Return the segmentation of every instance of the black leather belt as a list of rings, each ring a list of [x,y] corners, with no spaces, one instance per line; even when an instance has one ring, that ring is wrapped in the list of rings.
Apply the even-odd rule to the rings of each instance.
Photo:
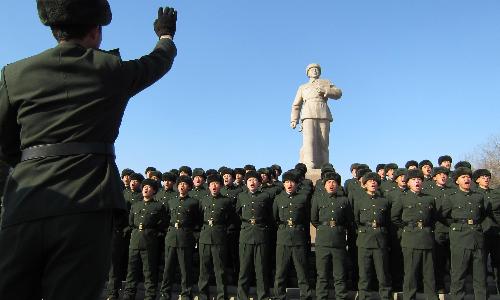
[[[407,222],[405,226],[406,226],[414,228],[420,228],[418,229],[428,228],[429,226],[422,221],[409,221],[411,222]]]
[[[222,222],[218,222],[214,220],[207,220],[203,222],[205,223],[203,224],[211,226],[212,228],[212,226],[221,225],[226,225]]]
[[[27,148],[22,150],[21,161],[24,161],[39,158],[59,156],[66,156],[82,154],[95,154],[115,156],[114,144],[108,143],[97,143],[88,142],[90,143],[78,142],[72,142],[68,143],[63,143],[51,144],[39,145]]]
[[[320,224],[325,226],[332,227],[343,226],[343,225],[338,223],[337,220],[328,220],[330,221],[321,222]]]

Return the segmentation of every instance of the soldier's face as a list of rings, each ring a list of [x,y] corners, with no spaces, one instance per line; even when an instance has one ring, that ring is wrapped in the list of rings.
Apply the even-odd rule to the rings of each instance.
[[[385,170],[383,169],[381,169],[377,172],[381,179],[385,178]]]
[[[179,193],[181,196],[185,196],[189,191],[190,187],[190,185],[185,182],[180,182],[178,185],[178,189]]]
[[[142,195],[144,198],[145,199],[149,199],[153,196],[155,191],[152,187],[148,185],[144,185],[142,189]]]
[[[187,172],[183,171],[181,171],[180,173],[179,171],[179,176],[186,176],[190,177],[190,176]]]
[[[167,190],[171,190],[173,187],[175,183],[173,181],[167,180],[165,181],[163,181],[164,187]]]
[[[440,174],[436,174],[433,178],[437,185],[438,184],[439,186],[443,186],[445,185],[448,178],[448,177],[449,176],[444,173],[438,173]]]
[[[365,184],[365,189],[370,193],[374,193],[376,192],[378,188],[378,184],[376,180],[370,179]]]
[[[417,166],[413,165],[412,165],[408,167],[408,170],[412,170],[417,169]]]
[[[130,182],[130,186],[131,190],[136,191],[140,190],[139,189],[140,183],[138,180],[131,180]]]
[[[424,175],[426,176],[430,176],[432,172],[432,169],[430,165],[423,165],[421,169]]]
[[[421,192],[422,188],[422,179],[420,178],[412,178],[408,180],[407,184],[409,188],[412,192],[418,193]]]
[[[327,180],[324,185],[326,192],[330,194],[335,193],[336,193],[338,186],[337,182],[334,180]]]
[[[195,187],[199,187],[199,186],[203,185],[204,181],[205,181],[203,177],[201,176],[195,176],[193,179],[193,183]]]
[[[236,181],[237,183],[238,181],[238,183],[242,181],[243,179],[243,175],[241,174],[237,174],[235,175]]]
[[[356,179],[356,175],[357,169],[353,169],[351,172],[351,173],[354,179],[355,177]]]
[[[214,196],[218,195],[221,189],[221,183],[216,181],[212,181],[214,182],[210,182],[209,187],[210,192],[212,196]]]
[[[465,174],[466,175],[461,175],[461,176],[457,178],[456,183],[459,187],[461,190],[466,191],[470,190],[471,178],[469,175]]]
[[[406,183],[404,180],[404,175],[401,175],[397,177],[396,180],[395,180],[399,187],[402,188],[406,187],[407,184]]]
[[[125,175],[122,177],[122,181],[125,186],[129,186],[130,184],[130,177],[129,175]]]
[[[448,169],[452,168],[451,167],[451,162],[449,161],[444,161],[439,165]]]
[[[291,194],[295,192],[297,188],[297,183],[294,181],[290,180],[286,180],[284,183],[284,186],[286,193]]]
[[[388,178],[393,179],[393,177],[394,169],[390,169],[386,172],[388,173],[386,174]]]
[[[266,183],[269,182],[269,178],[267,174],[263,173],[259,175],[261,175],[261,177],[262,183]]]
[[[252,177],[248,179],[246,183],[247,187],[251,193],[253,193],[260,187],[260,183],[258,179],[254,177]]]
[[[476,181],[476,182],[480,187],[484,189],[488,189],[490,185],[490,180],[492,179],[488,176],[484,175],[482,176],[480,176]]]
[[[224,185],[226,186],[230,186],[232,185],[234,181],[232,176],[229,174],[224,174],[223,177]]]

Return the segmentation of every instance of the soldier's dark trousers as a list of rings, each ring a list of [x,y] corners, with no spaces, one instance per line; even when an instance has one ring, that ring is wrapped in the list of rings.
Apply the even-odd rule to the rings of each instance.
[[[451,281],[450,294],[453,300],[462,300],[465,296],[465,279],[470,270],[472,270],[474,297],[475,300],[486,300],[488,296],[487,293],[486,274],[485,249],[466,249],[457,247],[452,245],[451,252]]]
[[[379,284],[379,295],[382,300],[390,300],[391,288],[390,271],[388,251],[386,248],[375,248],[371,249],[358,247],[359,282],[358,283],[358,299],[361,300],[369,299],[369,287],[371,278],[375,275],[378,280]]]
[[[392,285],[392,289],[394,292],[398,292],[402,291],[403,285],[403,279],[404,275],[401,271],[404,267],[403,253],[400,242],[401,242],[400,235],[398,232],[398,229],[391,227],[390,232],[390,243],[391,247],[390,252],[390,265]]]
[[[133,299],[136,293],[142,265],[142,271],[144,276],[145,300],[154,300],[156,297],[156,292],[158,280],[158,267],[159,253],[158,244],[149,246],[148,249],[129,249],[129,259],[128,270],[124,292],[124,298],[127,297]]]
[[[112,297],[118,298],[119,294],[119,289],[122,288],[122,280],[125,280],[127,274],[128,256],[128,252],[130,235],[129,234],[125,236],[122,230],[114,230],[112,239],[111,248],[111,264],[108,276],[107,295]]]
[[[492,265],[495,278],[495,280],[497,292],[500,292],[500,235],[497,233],[493,234],[486,235],[485,240],[487,251],[490,255]]]
[[[255,273],[256,282],[257,298],[258,300],[262,300],[267,296],[268,288],[266,281],[266,275],[270,268],[268,266],[268,255],[267,244],[247,244],[239,243],[240,269],[237,296],[238,300],[249,300],[249,294],[251,274]]]
[[[166,245],[165,248],[165,264],[162,284],[160,289],[161,293],[161,299],[169,299],[172,291],[172,286],[174,279],[176,265],[178,263],[181,274],[181,293],[180,291],[181,300],[188,300],[192,295],[192,280],[191,280],[193,269],[193,247],[173,247]]]
[[[2,228],[0,232],[0,299],[30,300],[35,299],[61,300],[65,299],[80,300],[98,299],[101,295],[109,268],[111,239],[112,233],[112,213],[108,211],[76,214],[55,217],[51,217]]]
[[[311,291],[308,279],[308,271],[307,248],[306,246],[294,246],[276,245],[276,269],[274,285],[275,289],[275,295],[277,299],[286,299],[286,286],[288,271],[293,261],[297,275],[298,285],[300,289],[300,299],[311,299]]]
[[[236,285],[238,280],[239,272],[239,231],[228,231],[227,236],[228,261],[228,264],[230,268],[232,281],[229,283]]]
[[[419,274],[422,274],[422,277],[425,295],[427,300],[436,300],[438,299],[435,286],[435,278],[433,250],[431,249],[422,249],[402,248],[404,259],[404,273],[403,296],[403,300],[412,300],[416,299],[416,295],[418,288],[418,281],[420,281]]]
[[[450,274],[450,245],[449,234],[447,233],[435,232],[435,269],[436,287],[437,291],[445,291],[445,276]]]
[[[217,300],[222,300],[226,299],[226,285],[225,266],[224,261],[227,259],[226,254],[225,245],[221,245],[199,244],[200,270],[198,286],[202,300],[207,298],[209,294],[208,287],[209,289],[209,282],[210,274],[214,271],[217,288]]]
[[[326,247],[320,246],[316,246],[315,252],[316,256],[317,282],[316,280],[316,299],[320,300],[324,300],[328,299],[328,283],[330,278],[330,269],[333,275],[335,291],[335,299],[342,300],[348,299],[347,286],[347,280],[346,263],[348,255],[345,248],[340,248]]]

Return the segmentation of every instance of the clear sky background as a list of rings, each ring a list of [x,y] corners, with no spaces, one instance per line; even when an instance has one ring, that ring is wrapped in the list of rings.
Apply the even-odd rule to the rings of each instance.
[[[222,166],[237,167],[250,163],[258,168],[277,163],[286,171],[297,163],[303,136],[290,128],[290,109],[298,86],[307,81],[304,68],[310,63],[322,64],[322,78],[329,79],[344,91],[340,101],[329,101],[335,122],[331,126],[330,147],[331,162],[346,180],[351,162],[364,162],[375,168],[377,163],[395,162],[402,165],[409,159],[437,161],[439,155],[450,154],[455,162],[464,158],[492,136],[500,134],[500,1],[428,0],[361,1],[233,0],[206,1],[110,0],[114,21],[104,28],[102,49],[120,48],[123,60],[134,59],[151,51],[157,40],[152,24],[159,6],[170,5],[178,10],[177,34],[174,39],[179,51],[172,69],[164,78],[131,100],[125,113],[116,146],[118,168],[130,167],[141,172],[149,165],[164,171],[184,165],[208,169]],[[39,23],[35,1],[1,0],[0,5],[0,66],[55,46],[50,30]]]

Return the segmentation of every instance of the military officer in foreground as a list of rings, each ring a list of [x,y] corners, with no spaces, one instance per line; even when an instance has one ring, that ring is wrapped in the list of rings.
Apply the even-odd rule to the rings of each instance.
[[[358,291],[359,289],[359,300],[369,299],[369,285],[374,268],[379,284],[379,295],[382,300],[389,300],[391,292],[391,284],[389,258],[389,249],[388,228],[390,224],[390,214],[391,206],[387,199],[381,196],[378,191],[378,187],[380,182],[380,178],[378,174],[374,172],[366,173],[362,178],[362,181],[365,191],[354,203],[354,218],[357,229],[357,240],[358,254],[359,276]]]
[[[194,183],[189,176],[180,175],[177,180],[178,196],[172,198],[167,201],[166,207],[169,218],[169,225],[165,239],[165,262],[163,278],[160,290],[161,293],[160,300],[166,300],[170,299],[174,277],[175,268],[177,263],[179,267],[181,275],[181,287],[180,296],[181,300],[189,300],[192,296],[191,290],[192,280],[192,264],[195,241],[194,232],[195,228],[199,228],[201,219],[199,208],[199,200],[189,196],[189,191]]]
[[[276,252],[276,270],[274,284],[276,299],[286,299],[286,290],[287,274],[293,262],[297,275],[298,285],[300,289],[300,299],[311,299],[311,293],[308,276],[308,259],[310,212],[310,204],[307,195],[297,193],[297,189],[299,178],[292,172],[287,172],[283,174],[284,191],[276,196],[273,205],[273,214],[277,227]]]
[[[453,192],[445,196],[442,206],[442,213],[450,227],[451,269],[451,282],[450,293],[454,300],[464,299],[465,295],[465,280],[468,274],[472,274],[473,279],[474,297],[477,300],[486,300],[488,296],[486,281],[486,271],[484,235],[482,223],[487,217],[489,213],[486,208],[483,194],[475,192],[471,190],[472,172],[467,168],[460,167],[453,173],[453,179],[458,188]]]
[[[249,170],[245,175],[247,191],[240,193],[236,204],[236,212],[239,216],[241,220],[241,226],[239,244],[240,270],[238,284],[238,300],[249,300],[250,276],[255,272],[257,295],[257,299],[261,300],[266,298],[268,294],[268,286],[266,280],[268,276],[268,261],[270,253],[268,252],[269,232],[270,228],[273,228],[272,205],[271,196],[266,192],[260,190],[260,175],[255,171]]]
[[[325,174],[323,178],[324,192],[315,194],[312,199],[311,212],[311,222],[316,229],[316,235],[315,246],[317,277],[316,284],[316,298],[322,300],[328,299],[328,283],[331,276],[327,271],[331,269],[333,274],[335,289],[335,298],[341,300],[348,299],[347,288],[347,264],[348,257],[346,249],[347,244],[346,239],[346,235],[352,234],[353,224],[353,213],[347,197],[338,195],[337,191],[341,182],[341,177],[336,173],[330,172]]]
[[[227,299],[226,290],[226,280],[225,267],[227,259],[226,243],[227,233],[227,229],[235,215],[235,211],[231,199],[221,195],[220,191],[223,183],[221,175],[209,175],[207,179],[209,194],[202,198],[199,204],[203,219],[203,225],[200,234],[199,244],[200,266],[200,271],[198,285],[201,300],[208,300],[209,277],[214,272],[217,288],[217,293],[216,300],[222,300]]]
[[[437,299],[435,284],[434,261],[434,225],[437,215],[435,203],[435,198],[422,192],[424,177],[423,171],[417,169],[408,171],[405,178],[408,187],[408,191],[401,193],[392,204],[391,213],[391,221],[402,230],[401,246],[403,250],[404,262],[404,272],[403,295],[403,300],[412,300],[416,299],[419,278],[422,273],[424,291],[427,300]]]
[[[123,299],[126,300],[131,300],[135,299],[140,272],[141,264],[144,277],[145,296],[144,300],[155,300],[158,280],[158,264],[159,256],[160,232],[165,230],[167,219],[165,208],[160,202],[154,199],[158,186],[156,181],[152,179],[145,179],[142,183],[142,189],[143,201],[135,203],[131,209],[129,217],[129,225],[133,228],[130,241],[128,262],[128,272],[125,285]],[[118,299],[117,297],[110,299]]]
[[[112,15],[108,0],[36,0],[38,11],[42,24],[49,26],[58,44],[38,54],[9,65],[2,69],[0,87],[0,159],[14,168],[6,184],[3,202],[4,211],[0,233],[0,299],[97,299],[102,290],[109,268],[113,210],[126,210],[118,169],[114,157],[114,145],[128,100],[161,78],[171,67],[177,50],[172,40],[176,30],[176,11],[170,8],[160,9],[153,27],[159,39],[151,53],[137,60],[123,61],[117,51],[110,52],[99,50],[102,39],[102,27],[111,23]],[[19,251],[11,251],[14,243]]]

